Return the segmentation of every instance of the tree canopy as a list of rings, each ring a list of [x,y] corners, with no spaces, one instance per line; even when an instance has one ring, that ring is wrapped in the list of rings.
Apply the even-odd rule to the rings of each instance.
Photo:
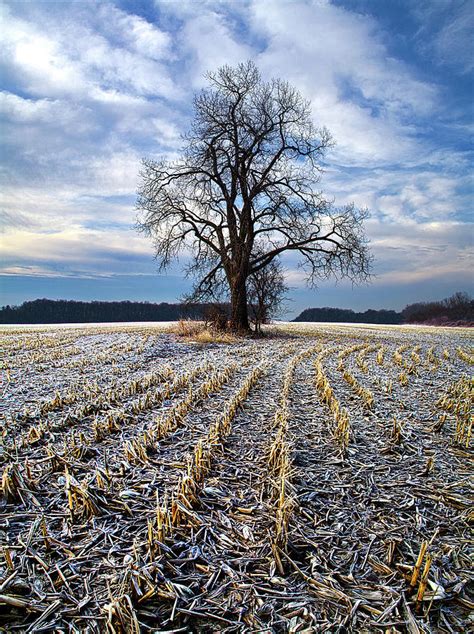
[[[164,270],[180,253],[186,252],[192,258],[186,272],[195,276],[194,299],[201,300],[215,295],[216,289],[226,288],[230,297],[232,321],[236,329],[248,329],[247,281],[250,276],[263,269],[284,253],[297,253],[310,285],[315,285],[320,278],[347,277],[354,281],[366,280],[369,274],[371,259],[363,229],[367,211],[350,204],[339,208],[321,192],[319,185],[325,153],[333,143],[327,128],[314,126],[310,105],[292,86],[280,79],[265,81],[252,61],[234,67],[224,66],[214,73],[208,73],[209,86],[194,98],[194,120],[185,138],[181,157],[173,161],[144,159],[137,201],[138,228],[153,238],[158,265]]]

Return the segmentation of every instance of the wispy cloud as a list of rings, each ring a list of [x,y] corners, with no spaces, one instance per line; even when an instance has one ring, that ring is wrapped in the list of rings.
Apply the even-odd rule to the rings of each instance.
[[[408,7],[410,11],[415,15],[419,22],[419,46],[425,54],[433,56],[438,65],[448,67],[450,71],[460,74],[468,74],[474,70],[474,52],[472,42],[472,35],[474,31],[474,12],[471,0],[438,0],[434,2],[427,0],[422,0]]]

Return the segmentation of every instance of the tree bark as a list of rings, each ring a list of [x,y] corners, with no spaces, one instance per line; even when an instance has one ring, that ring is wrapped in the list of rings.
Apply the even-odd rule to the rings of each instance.
[[[250,328],[248,314],[247,296],[245,278],[237,278],[232,281],[231,286],[231,323],[232,329],[238,332],[249,332]]]

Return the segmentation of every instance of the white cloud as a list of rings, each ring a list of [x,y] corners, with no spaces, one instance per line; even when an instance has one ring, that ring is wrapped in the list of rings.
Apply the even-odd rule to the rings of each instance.
[[[81,165],[86,171],[82,174],[81,185],[81,190],[84,192],[89,191],[100,192],[100,196],[129,195],[135,192],[137,185],[137,181],[140,162],[140,157],[137,152],[132,150],[124,151],[118,149],[107,155],[102,154],[92,159],[89,164]]]
[[[471,274],[473,254],[472,233],[473,226],[467,223],[453,221],[417,223],[413,222],[393,225],[389,233],[383,223],[376,221],[370,221],[368,227],[372,239],[371,246],[376,259],[374,286],[380,286],[390,283],[404,284],[424,280],[431,280],[449,276],[467,281],[473,279]]]
[[[4,22],[3,39],[4,43],[0,60],[3,65],[15,70],[22,85],[34,94],[52,96],[82,92],[86,89],[86,79],[79,64],[69,58],[61,52],[59,44],[39,31],[32,25],[20,19],[10,17]]]
[[[204,76],[206,72],[215,70],[224,64],[235,65],[253,56],[254,52],[249,46],[239,40],[237,34],[233,32],[224,15],[213,10],[206,12],[200,12],[190,17],[185,23],[180,33],[181,46],[191,55],[191,62],[188,74],[192,86],[196,88],[202,87],[207,83]]]
[[[122,39],[130,49],[140,55],[156,60],[166,59],[171,57],[172,39],[170,35],[139,16],[127,13],[108,3],[101,3],[98,8],[98,14],[100,18],[100,23],[103,27],[106,33],[110,34],[113,38],[121,37]]]
[[[94,113],[90,107],[72,103],[66,100],[45,98],[41,99],[27,99],[7,91],[0,91],[0,117],[14,127],[9,129],[5,124],[4,133],[4,142],[10,142],[19,141],[24,146],[24,139],[18,138],[18,124],[24,130],[28,130],[29,140],[41,130],[42,134],[51,138],[52,131],[57,130],[62,136],[62,141],[64,145],[64,137],[77,136],[91,133],[97,129]]]
[[[0,274],[6,276],[18,276],[39,277],[37,276],[54,278],[61,277],[77,277],[77,272],[67,272],[54,270],[47,266],[29,265],[17,265],[15,266],[0,266]]]
[[[2,263],[5,271],[11,273],[12,267],[39,266],[53,270],[60,270],[64,273],[71,269],[91,272],[106,271],[129,270],[131,261],[141,258],[146,262],[150,256],[150,243],[143,237],[126,230],[107,230],[105,241],[103,231],[83,228],[79,226],[69,226],[50,231],[46,233],[24,229],[8,232],[2,237]]]
[[[431,263],[423,263],[416,268],[412,268],[405,270],[394,270],[380,275],[373,280],[374,286],[382,286],[394,284],[401,285],[426,282],[435,279],[440,280],[446,277],[453,279],[461,280],[465,283],[471,281],[469,271],[466,266],[459,262],[447,262],[442,264],[438,264],[434,270]]]
[[[458,74],[468,74],[474,69],[474,60],[472,42],[472,35],[474,31],[474,13],[471,0],[438,0],[434,2],[430,0],[420,0],[416,3],[410,4],[410,10],[419,22],[419,31],[417,37],[420,48],[429,59],[439,65],[448,67]]]
[[[374,276],[371,283],[375,288],[396,284],[400,285],[446,277],[457,278],[466,282],[472,281],[473,243],[472,245],[473,226],[466,223],[452,221],[419,223],[411,222],[392,225],[389,233],[385,224],[376,220],[370,220],[367,224],[368,234],[371,240],[371,250],[375,257]],[[300,288],[305,286],[305,273],[296,268],[294,258],[283,258],[286,268],[285,278],[290,286]]]
[[[157,95],[173,99],[180,95],[168,70],[160,59],[168,48],[170,37],[140,18],[125,14],[104,4],[96,17],[93,12],[76,20],[72,19],[63,20],[53,12],[35,13],[35,23],[8,14],[4,26],[4,45],[2,63],[11,70],[16,69],[18,79],[24,88],[35,95],[55,97],[62,95],[90,98],[96,91],[111,89],[146,95]],[[120,26],[113,42],[103,35],[113,27],[114,22]],[[96,30],[90,23],[98,18],[101,31]]]
[[[474,31],[474,12],[471,2],[467,2],[462,5],[460,4],[452,19],[441,30],[435,42],[435,47],[441,60],[450,65],[457,65],[462,64],[465,73],[471,72],[474,68],[474,59],[472,43],[472,39]]]
[[[344,164],[373,164],[380,161],[391,162],[399,160],[414,152],[416,146],[406,122],[407,117],[418,117],[433,113],[436,107],[436,88],[417,79],[403,63],[389,57],[380,30],[373,19],[353,13],[325,2],[298,2],[292,3],[255,1],[251,4],[253,29],[267,39],[265,48],[258,57],[259,64],[267,74],[284,77],[294,84],[311,100],[316,121],[332,130],[337,142],[337,160]]]
[[[387,232],[392,231],[395,224],[414,225],[427,222],[456,220],[466,216],[469,212],[471,205],[469,183],[469,176],[459,174],[459,169],[432,165],[427,156],[427,164],[416,167],[410,167],[405,165],[393,166],[386,166],[371,170],[346,171],[339,168],[328,171],[324,180],[327,192],[335,196],[339,205],[353,201],[358,207],[368,207],[372,217],[381,221]]]
[[[165,8],[182,21],[179,37],[182,48],[190,57],[185,67],[192,87],[201,87],[205,84],[204,73],[226,63],[232,65],[250,58],[255,59],[266,77],[282,77],[294,85],[311,101],[316,122],[330,129],[338,144],[332,156],[343,165],[373,165],[380,162],[393,163],[416,154],[427,154],[414,137],[414,130],[407,120],[432,114],[436,111],[437,88],[416,78],[407,66],[389,56],[377,23],[369,17],[355,14],[326,2],[265,2],[253,0],[237,4],[214,2],[167,4]],[[242,28],[244,23],[249,31]]]

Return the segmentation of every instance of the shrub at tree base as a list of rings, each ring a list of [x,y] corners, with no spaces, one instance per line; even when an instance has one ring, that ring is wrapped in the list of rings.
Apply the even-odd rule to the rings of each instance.
[[[214,329],[202,322],[190,320],[180,320],[176,326],[170,330],[179,337],[189,341],[205,344],[208,343],[224,343],[226,344],[238,342],[238,338],[234,335],[232,333]]]

